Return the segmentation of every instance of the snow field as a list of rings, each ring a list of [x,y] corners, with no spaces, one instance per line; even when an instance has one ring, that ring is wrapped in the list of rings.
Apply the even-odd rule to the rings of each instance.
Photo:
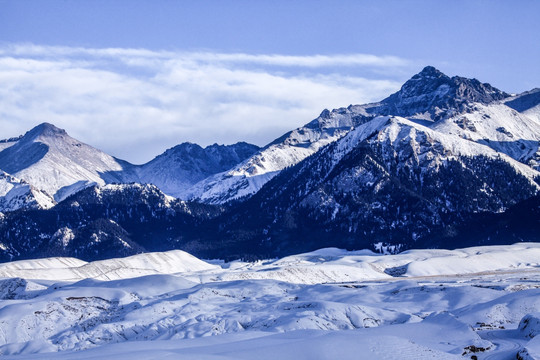
[[[510,246],[479,247],[455,250],[415,250],[396,255],[378,255],[368,251],[348,251],[330,248],[268,261],[223,263],[219,266],[210,264],[181,251],[154,253],[90,263],[68,258],[30,260],[1,264],[0,271],[6,279],[0,281],[0,352],[6,359],[94,359],[106,357],[141,359],[183,358],[190,359],[245,359],[255,357],[263,359],[335,359],[433,359],[469,358],[473,353],[470,349],[485,349],[478,357],[497,355],[497,350],[506,349],[500,337],[506,331],[527,346],[527,357],[534,353],[537,340],[516,329],[523,317],[540,310],[540,270],[538,264],[540,245],[523,243]]]

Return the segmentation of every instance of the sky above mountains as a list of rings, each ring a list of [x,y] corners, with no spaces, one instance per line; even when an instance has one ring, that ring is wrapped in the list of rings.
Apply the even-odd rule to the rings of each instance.
[[[10,1],[0,0],[0,139],[19,135],[44,120],[66,129],[72,136],[121,158],[134,162],[145,162],[167,148],[188,140],[205,146],[214,143],[231,143],[242,140],[264,145],[288,130],[307,123],[324,109],[380,100],[398,89],[403,82],[429,64],[448,74],[474,77],[509,92],[520,92],[540,86],[539,57],[540,3],[532,0],[509,1],[294,1],[151,1],[147,0],[113,1]]]

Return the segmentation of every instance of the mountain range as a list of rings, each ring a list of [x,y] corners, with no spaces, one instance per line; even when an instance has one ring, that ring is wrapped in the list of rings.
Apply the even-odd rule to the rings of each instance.
[[[146,164],[133,165],[71,138],[65,131],[44,122],[21,137],[0,141],[0,260],[58,255],[75,256],[88,260],[102,259],[115,255],[180,248],[202,257],[235,258],[256,258],[278,256],[330,246],[338,246],[350,249],[369,248],[383,252],[395,252],[415,247],[455,247],[482,244],[540,240],[540,88],[520,94],[508,94],[478,80],[446,75],[429,65],[405,83],[400,90],[380,102],[324,111],[313,121],[280,137],[262,148],[245,143],[203,147],[186,143],[173,147]]]
[[[216,144],[203,148],[196,144],[184,143],[169,149],[146,164],[134,165],[126,161],[118,159],[69,136],[66,131],[48,123],[42,123],[18,138],[3,141],[0,153],[0,167],[5,173],[29,183],[47,196],[47,200],[27,201],[0,207],[0,211],[12,211],[22,207],[49,208],[50,197],[58,202],[77,192],[90,186],[117,183],[153,183],[169,194],[173,196],[202,179],[231,167],[255,153],[260,147],[242,142],[233,145],[225,146]],[[6,196],[8,192],[3,192],[0,196]],[[0,184],[7,181],[0,180]]]

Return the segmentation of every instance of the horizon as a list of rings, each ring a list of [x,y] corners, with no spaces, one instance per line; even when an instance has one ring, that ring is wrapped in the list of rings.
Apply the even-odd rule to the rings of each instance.
[[[336,4],[330,1],[292,3],[281,1],[270,4],[237,0],[226,2],[110,1],[81,2],[0,0],[0,90],[0,138],[16,137],[41,122],[50,122],[66,130],[74,137],[119,158],[135,163],[147,162],[167,149],[184,142],[192,142],[204,147],[213,143],[230,144],[242,141],[264,146],[288,131],[308,123],[324,110],[379,101],[399,89],[404,82],[427,65],[434,66],[445,74],[477,79],[509,93],[519,93],[540,87],[540,72],[535,62],[540,54],[540,47],[522,44],[535,44],[540,25],[534,18],[540,11],[540,3],[523,0],[517,6],[502,1],[462,0],[450,3],[435,3],[425,0],[356,2],[348,0]]]

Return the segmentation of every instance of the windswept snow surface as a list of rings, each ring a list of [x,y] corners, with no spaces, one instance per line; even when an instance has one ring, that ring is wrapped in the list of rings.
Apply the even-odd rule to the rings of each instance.
[[[540,244],[521,243],[509,246],[479,247],[455,250],[414,250],[395,255],[381,255],[366,251],[348,251],[331,248],[279,259],[254,262],[204,262],[182,251],[142,254],[127,258],[88,263],[72,258],[57,258],[20,261],[1,265],[0,301],[0,353],[7,359],[158,359],[171,358],[194,359],[416,359],[500,358],[509,354],[515,358],[518,352],[533,354],[538,347],[531,338],[535,332],[518,330],[518,325],[526,319],[536,319],[540,308]]]

